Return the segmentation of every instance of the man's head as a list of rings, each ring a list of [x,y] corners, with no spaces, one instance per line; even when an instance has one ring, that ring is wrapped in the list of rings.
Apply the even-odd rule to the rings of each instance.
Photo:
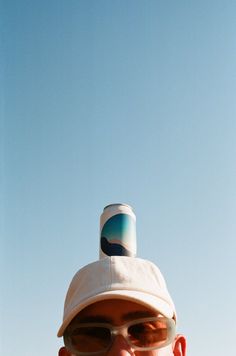
[[[65,302],[63,322],[58,332],[58,337],[63,336],[67,348],[61,348],[59,356],[85,355],[104,356],[127,355],[147,356],[151,355],[166,356],[174,355],[179,356],[185,356],[185,341],[184,337],[176,335],[175,327],[176,321],[176,311],[172,300],[167,290],[163,276],[157,267],[152,263],[143,259],[120,256],[111,256],[88,265],[81,269],[74,277],[68,290]]]

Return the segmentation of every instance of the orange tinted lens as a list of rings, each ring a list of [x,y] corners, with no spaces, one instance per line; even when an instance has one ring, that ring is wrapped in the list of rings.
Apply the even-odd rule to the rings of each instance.
[[[166,341],[168,337],[168,328],[166,323],[167,322],[158,320],[159,321],[152,321],[144,322],[136,324],[133,325],[128,328],[128,332],[130,341],[133,345],[140,347],[157,347]]]

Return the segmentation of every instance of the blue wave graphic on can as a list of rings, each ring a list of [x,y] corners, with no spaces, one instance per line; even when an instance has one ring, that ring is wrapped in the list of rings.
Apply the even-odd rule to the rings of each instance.
[[[100,246],[103,253],[109,256],[114,256],[112,255],[121,256],[129,256],[133,257],[136,253],[136,227],[134,219],[130,215],[126,214],[115,214],[111,218],[107,220],[102,229],[101,233],[101,237]]]

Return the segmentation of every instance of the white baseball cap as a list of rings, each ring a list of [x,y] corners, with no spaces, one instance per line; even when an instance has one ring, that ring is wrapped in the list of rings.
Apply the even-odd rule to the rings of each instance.
[[[75,316],[83,309],[89,305],[99,301],[110,299],[120,299],[132,301],[146,306],[155,311],[159,312],[169,318],[176,318],[176,313],[174,304],[168,292],[165,281],[158,267],[150,261],[134,257],[118,256],[110,256],[87,265],[78,271],[73,278],[70,285],[65,299],[63,321],[57,335],[58,337],[62,336],[66,328]]]

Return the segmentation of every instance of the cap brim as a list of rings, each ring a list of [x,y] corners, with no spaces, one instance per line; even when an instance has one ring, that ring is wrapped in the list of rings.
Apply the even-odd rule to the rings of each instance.
[[[83,309],[88,306],[92,304],[103,300],[114,299],[119,299],[132,301],[138,303],[147,307],[155,311],[160,313],[169,318],[172,318],[174,315],[174,308],[168,303],[160,297],[137,291],[121,290],[114,291],[110,291],[104,292],[90,298],[88,298],[83,302],[78,305],[70,312],[68,316],[63,322],[58,332],[57,336],[59,337],[63,336],[63,334],[66,328],[75,316]]]

